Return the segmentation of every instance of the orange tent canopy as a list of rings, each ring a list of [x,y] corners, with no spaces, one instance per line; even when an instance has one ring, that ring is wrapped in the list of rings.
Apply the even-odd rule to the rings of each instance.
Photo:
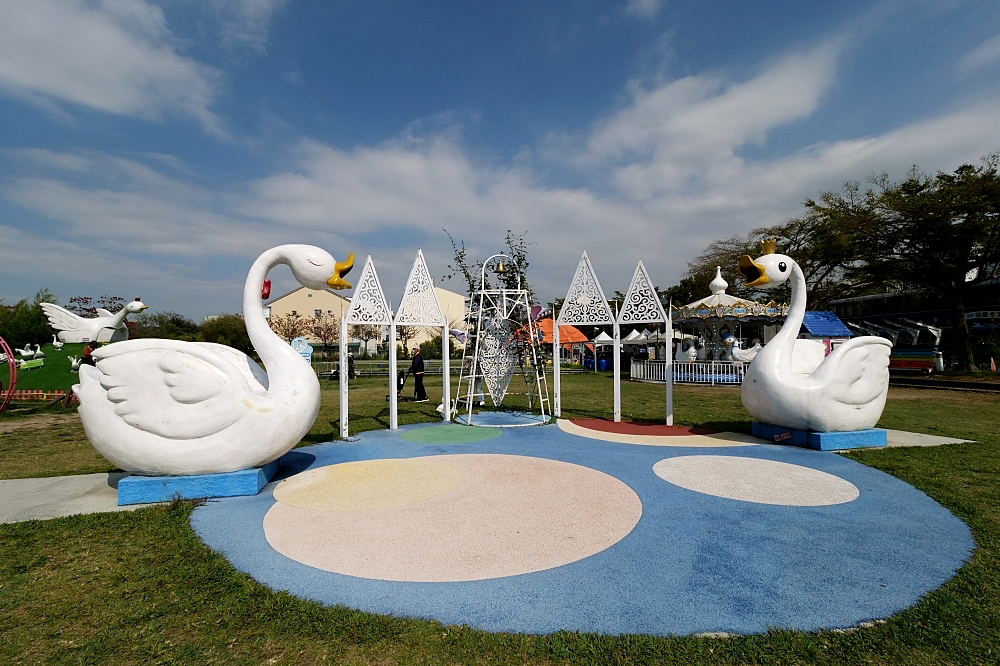
[[[576,327],[569,325],[560,325],[559,329],[560,335],[560,342],[562,346],[568,347],[576,343],[588,343],[591,341],[580,331]],[[537,329],[542,332],[542,343],[553,344],[553,321],[550,317],[536,321]],[[587,346],[592,349],[592,344]]]

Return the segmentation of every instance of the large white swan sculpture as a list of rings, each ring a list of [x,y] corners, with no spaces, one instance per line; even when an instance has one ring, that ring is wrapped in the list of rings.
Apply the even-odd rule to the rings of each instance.
[[[742,403],[751,416],[761,422],[795,429],[820,432],[854,431],[872,428],[879,420],[886,400],[889,377],[888,368],[891,343],[884,338],[872,336],[854,338],[839,346],[824,358],[822,344],[814,341],[796,340],[806,310],[806,281],[798,264],[788,256],[775,253],[775,241],[762,241],[763,256],[755,260],[747,254],[740,259],[739,270],[749,286],[768,290],[790,280],[791,298],[789,311],[781,330],[758,352],[747,370],[741,388]]]
[[[125,320],[128,315],[140,312],[148,307],[138,299],[127,304],[116,314],[102,308],[96,308],[97,317],[89,318],[81,317],[55,304],[45,303],[40,304],[52,327],[58,331],[58,338],[64,342],[76,343],[93,341],[108,342],[117,342],[129,338]]]
[[[266,251],[252,265],[244,287],[243,308],[248,335],[266,368],[266,373],[247,355],[223,345],[156,339],[133,339],[104,347],[92,353],[97,366],[80,366],[80,383],[73,388],[80,401],[79,412],[86,434],[97,451],[124,470],[149,475],[192,475],[229,472],[261,466],[288,452],[310,430],[320,407],[320,387],[312,366],[269,328],[260,303],[262,285],[271,267],[286,263],[299,283],[311,289],[349,288],[343,277],[353,265],[353,254],[342,264],[325,251],[309,245],[284,245]]]

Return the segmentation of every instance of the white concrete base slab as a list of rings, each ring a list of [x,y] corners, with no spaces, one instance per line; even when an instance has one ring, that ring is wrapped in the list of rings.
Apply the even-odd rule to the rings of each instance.
[[[888,447],[931,446],[937,446],[951,444],[968,443],[974,441],[919,433],[887,429],[887,433]]]
[[[41,478],[0,480],[0,523],[13,523],[36,519],[48,519],[73,515],[128,510],[150,505],[146,504],[118,506],[117,482],[128,473],[118,472]]]

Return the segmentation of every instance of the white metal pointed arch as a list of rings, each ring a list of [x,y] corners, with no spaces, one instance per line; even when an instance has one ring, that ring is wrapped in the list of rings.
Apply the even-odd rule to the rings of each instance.
[[[395,324],[400,325],[431,326],[445,326],[447,322],[442,311],[435,292],[433,282],[422,253],[419,248],[395,318]]]
[[[584,251],[564,302],[558,317],[558,322],[563,324],[582,325],[598,325],[615,323],[615,319],[587,255]]]
[[[357,283],[356,289],[345,317],[346,323],[360,325],[387,325],[392,323],[392,316],[372,260],[369,254]]]
[[[667,322],[667,316],[658,297],[654,286],[647,273],[641,260],[637,266],[618,316],[618,324],[657,323],[663,323]]]

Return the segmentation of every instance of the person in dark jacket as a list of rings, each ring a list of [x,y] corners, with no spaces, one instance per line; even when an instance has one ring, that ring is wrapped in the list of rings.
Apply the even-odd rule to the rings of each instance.
[[[424,368],[424,364],[419,347],[415,347],[412,351],[413,355],[411,365],[408,371],[414,376],[415,392],[415,400],[418,402],[427,402],[428,400],[423,384]]]

